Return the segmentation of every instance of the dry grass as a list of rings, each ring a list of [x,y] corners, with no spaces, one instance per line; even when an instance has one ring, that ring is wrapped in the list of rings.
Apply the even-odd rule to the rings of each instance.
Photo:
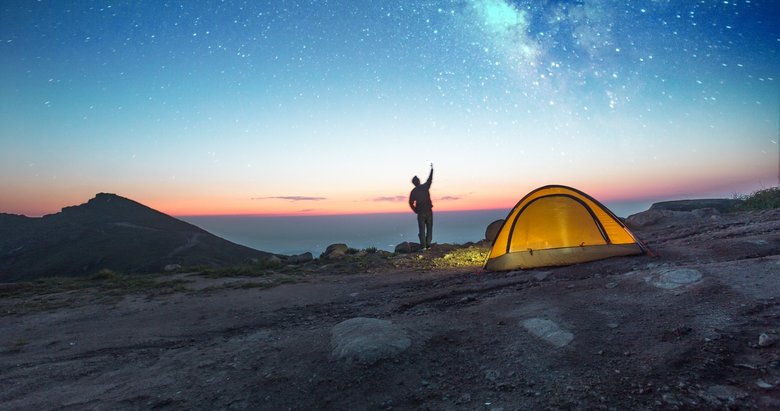
[[[466,248],[456,249],[447,253],[441,257],[433,259],[434,268],[474,267],[483,265],[487,257],[489,251],[488,248],[472,246]]]
[[[109,304],[117,302],[124,296],[132,294],[139,294],[151,297],[187,291],[185,284],[192,280],[172,279],[165,280],[163,276],[154,274],[121,274],[110,270],[104,269],[88,277],[50,277],[27,282],[4,284],[0,288],[0,315],[7,314],[17,314],[38,311],[54,310],[59,308],[76,306],[93,303],[102,303]]]

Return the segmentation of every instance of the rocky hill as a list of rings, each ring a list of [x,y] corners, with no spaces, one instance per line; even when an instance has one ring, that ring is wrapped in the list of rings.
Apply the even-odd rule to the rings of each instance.
[[[219,266],[241,264],[252,258],[268,258],[271,254],[232,243],[194,226],[126,198],[113,194],[100,193],[83,205],[62,208],[62,212],[37,218],[8,214],[0,214],[0,282],[13,282],[53,276],[76,276],[92,274],[104,268],[127,273],[140,273],[162,271],[168,264]]]

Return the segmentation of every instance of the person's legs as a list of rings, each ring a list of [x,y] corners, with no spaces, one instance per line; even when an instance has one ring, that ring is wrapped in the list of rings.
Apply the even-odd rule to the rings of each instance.
[[[422,213],[421,214],[417,214],[418,226],[418,236],[420,244],[424,249],[425,247],[425,239],[426,239],[425,235],[426,221],[425,215],[426,214]]]
[[[433,217],[433,213],[431,212],[427,214],[426,219],[426,248],[430,248],[432,243],[432,235]]]

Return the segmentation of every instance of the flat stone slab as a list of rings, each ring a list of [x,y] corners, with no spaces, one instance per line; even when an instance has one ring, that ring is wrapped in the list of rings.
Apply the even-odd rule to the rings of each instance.
[[[561,348],[569,344],[574,338],[573,334],[560,328],[555,322],[546,319],[538,318],[532,318],[523,321],[521,323],[524,328],[533,335],[558,348]]]
[[[332,357],[338,359],[365,364],[371,364],[382,359],[393,357],[402,352],[411,345],[411,341],[403,329],[389,321],[373,318],[357,317],[342,322],[334,326],[331,331],[331,337]]]
[[[723,213],[731,211],[735,207],[743,203],[743,200],[735,199],[691,199],[687,200],[680,200],[660,202],[652,204],[649,210],[659,210],[682,211],[684,212],[707,208],[713,208]]]
[[[645,281],[651,283],[653,286],[664,289],[674,289],[700,281],[703,275],[698,270],[692,269],[674,269],[672,270],[666,270],[645,278]]]

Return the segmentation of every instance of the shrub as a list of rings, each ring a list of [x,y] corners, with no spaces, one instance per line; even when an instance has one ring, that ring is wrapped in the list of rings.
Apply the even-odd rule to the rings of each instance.
[[[95,280],[99,281],[108,280],[116,280],[119,276],[119,274],[109,269],[104,268],[93,274],[89,278],[89,280]]]
[[[450,252],[441,257],[434,260],[434,266],[438,268],[463,267],[474,266],[479,266],[483,264],[487,258],[489,250],[485,248],[472,246],[465,248],[457,249]]]
[[[779,208],[780,206],[780,186],[759,190],[749,195],[739,196],[737,197],[743,202],[734,208],[737,211],[761,210]]]

